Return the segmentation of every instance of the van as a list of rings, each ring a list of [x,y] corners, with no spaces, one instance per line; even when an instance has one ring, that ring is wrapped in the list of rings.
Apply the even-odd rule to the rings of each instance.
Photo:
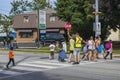
[[[60,42],[64,40],[65,38],[63,34],[59,33],[55,33],[49,32],[51,33],[48,33],[40,35],[39,41],[41,41],[39,42],[45,44],[43,45],[48,45],[52,42],[56,43],[57,42],[59,41]],[[38,39],[35,40],[38,41]]]

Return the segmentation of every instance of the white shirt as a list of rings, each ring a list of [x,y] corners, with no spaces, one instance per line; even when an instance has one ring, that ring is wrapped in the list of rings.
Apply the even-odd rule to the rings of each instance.
[[[55,45],[53,44],[51,44],[49,45],[50,51],[54,51],[55,47]]]
[[[92,43],[92,40],[89,40],[88,43],[88,49],[93,50],[95,49],[95,44]]]
[[[63,51],[64,49],[66,53],[67,51],[67,46],[65,42],[62,42],[63,47]]]

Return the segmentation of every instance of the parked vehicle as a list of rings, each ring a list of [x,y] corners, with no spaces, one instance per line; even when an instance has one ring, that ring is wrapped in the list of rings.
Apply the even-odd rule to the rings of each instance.
[[[40,40],[39,38],[40,43],[42,43],[44,45],[49,45],[50,43],[51,42],[57,43],[55,42],[59,41],[59,42],[64,40],[65,38],[63,34],[57,33],[48,33],[40,35]],[[38,42],[38,38],[37,37],[36,42]]]

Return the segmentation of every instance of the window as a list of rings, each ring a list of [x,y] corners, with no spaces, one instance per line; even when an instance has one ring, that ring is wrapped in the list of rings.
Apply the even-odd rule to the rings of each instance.
[[[29,21],[29,17],[28,16],[24,16],[24,22],[28,23]]]
[[[55,16],[50,16],[50,22],[54,22],[55,20]]]
[[[19,34],[21,38],[33,38],[33,33],[31,32],[20,32],[20,34]]]

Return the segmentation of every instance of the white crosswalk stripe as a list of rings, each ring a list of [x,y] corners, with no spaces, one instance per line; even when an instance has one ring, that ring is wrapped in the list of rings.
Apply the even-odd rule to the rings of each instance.
[[[20,63],[15,66],[14,66],[7,70],[0,70],[0,73],[4,74],[8,74],[12,76],[13,75],[17,75],[29,72],[43,71],[53,69],[61,68],[71,66],[73,65],[69,64],[66,62],[63,63],[58,61],[59,60],[44,60],[40,59],[42,60],[36,61],[24,62]]]
[[[11,69],[5,70],[6,69],[1,70],[3,69],[0,70],[0,74],[4,74],[5,76],[5,74],[11,76],[22,74],[31,72],[42,71],[54,69],[67,67],[72,66],[73,66],[72,63],[70,64],[66,62],[60,62],[57,60],[46,60],[48,59],[44,60],[40,59],[42,60],[37,61],[23,62],[20,63],[15,66],[10,68]],[[78,65],[83,65],[96,63],[100,63],[110,61],[112,60],[101,60],[97,62],[93,62],[83,61]],[[113,59],[112,61],[114,61]]]

